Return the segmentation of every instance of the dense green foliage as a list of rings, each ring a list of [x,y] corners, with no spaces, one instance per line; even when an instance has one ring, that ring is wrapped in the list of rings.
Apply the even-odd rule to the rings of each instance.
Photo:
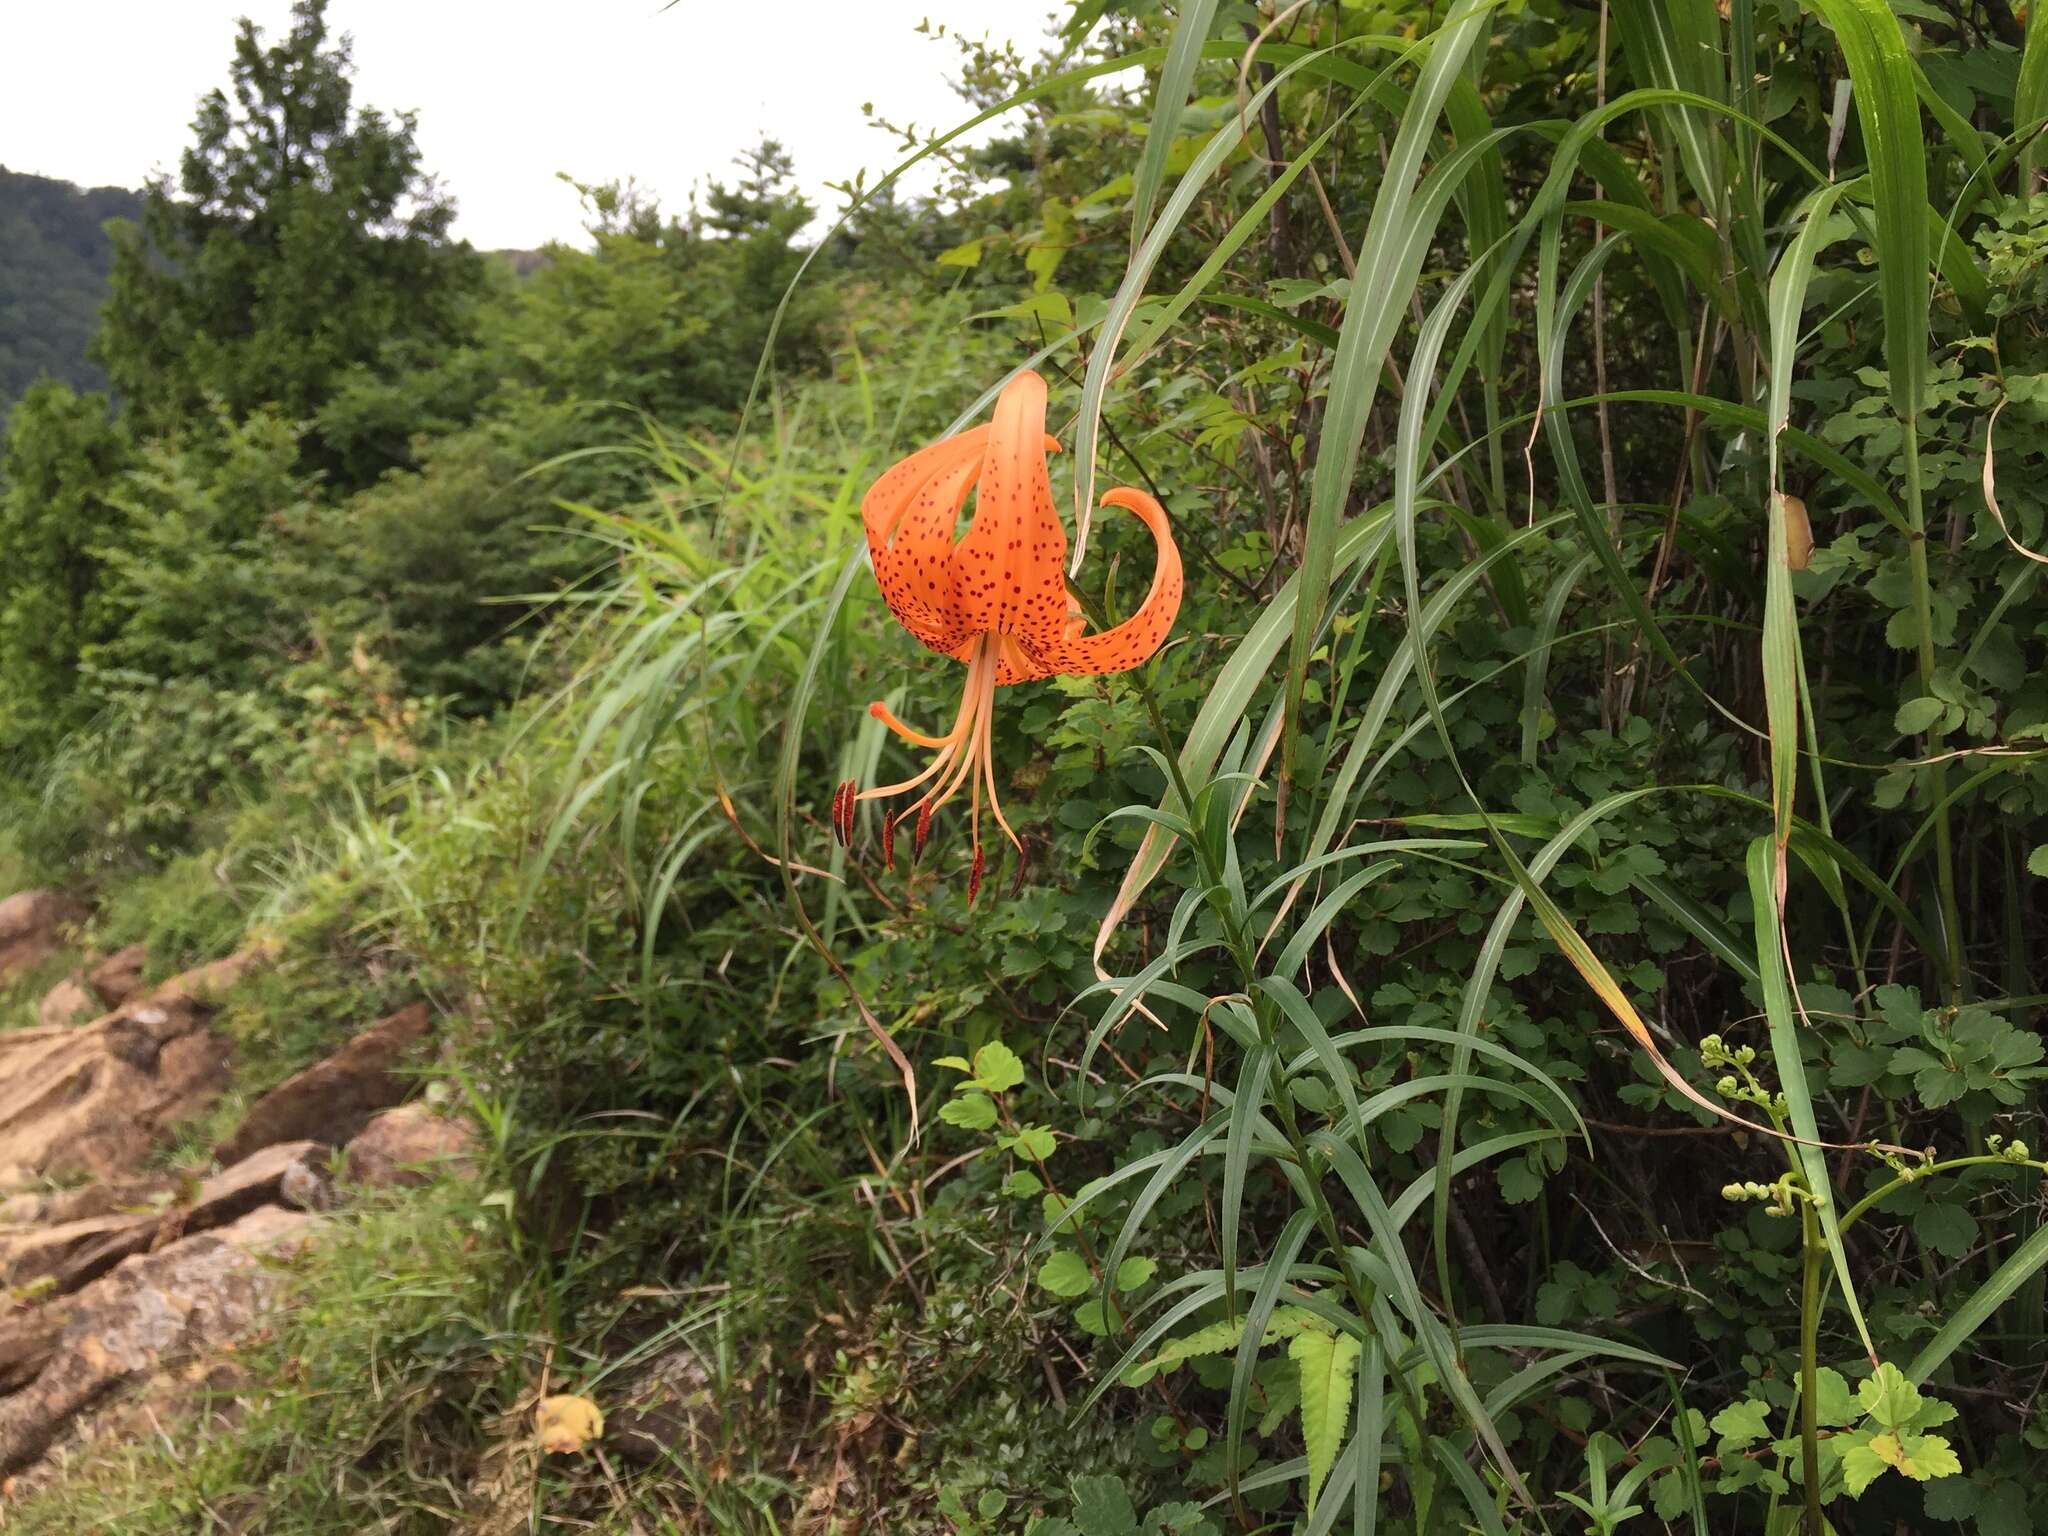
[[[395,358],[461,341],[468,298],[480,277],[478,257],[447,237],[455,209],[433,186],[419,160],[412,117],[354,107],[347,39],[330,40],[321,4],[301,3],[284,38],[269,47],[246,19],[235,40],[229,92],[215,90],[202,100],[175,183],[167,175],[150,188],[140,222],[116,228],[110,297],[93,353],[138,423],[169,432],[211,408],[238,418],[268,407],[295,421],[315,416],[353,368],[389,373]],[[347,462],[349,443],[327,444],[334,461]]]
[[[206,377],[105,334],[124,407],[46,386],[16,416],[0,510],[0,722],[17,765],[11,835],[35,872],[93,889],[107,938],[218,953],[245,922],[283,927],[301,1010],[252,996],[233,1021],[256,1083],[315,1057],[347,1017],[346,995],[424,989],[455,1019],[440,1087],[486,1128],[484,1180],[353,1217],[258,1366],[239,1432],[174,1465],[145,1447],[27,1512],[28,1530],[338,1530],[523,1529],[533,1515],[607,1529],[1179,1533],[2040,1530],[2047,1415],[2042,1085],[2048,494],[2048,196],[2037,190],[2048,46],[1999,7],[1770,0],[1325,6],[1291,11],[1078,0],[1057,59],[964,48],[959,72],[975,109],[1011,103],[1002,139],[960,152],[934,203],[871,199],[810,254],[773,145],[682,217],[592,187],[592,241],[525,276],[469,266],[441,227],[377,225],[359,255],[447,262],[452,318],[342,359],[286,327],[256,372],[234,285],[304,276],[280,211],[306,183],[262,178],[230,217],[205,179],[155,193],[156,228],[224,253],[186,298]],[[835,844],[832,788],[916,770],[866,706],[943,721],[961,675],[900,632],[864,569],[861,494],[898,457],[978,417],[991,387],[1027,361],[1052,380],[1057,488],[1146,485],[1169,507],[1190,580],[1174,641],[1140,672],[1003,690],[995,773],[1025,846],[970,899],[965,818],[943,811],[921,858],[886,867],[872,810]],[[703,1389],[653,1461],[535,1461],[526,1414],[542,1381],[623,1410],[646,1361],[682,1350]],[[391,137],[395,199],[418,177],[407,126],[353,111],[315,4],[280,51],[239,44],[240,105],[202,109],[202,145],[299,109]],[[1125,613],[1150,562],[1141,529],[1097,518],[1076,591]]]
[[[97,328],[112,260],[112,244],[104,227],[109,220],[131,218],[140,210],[140,195],[120,188],[81,189],[62,181],[0,168],[0,429],[12,408],[38,378],[47,376],[77,389],[104,388],[105,377],[87,357],[88,345]]]

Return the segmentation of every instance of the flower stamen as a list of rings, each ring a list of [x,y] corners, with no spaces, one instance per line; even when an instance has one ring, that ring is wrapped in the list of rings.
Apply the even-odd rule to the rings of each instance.
[[[974,853],[969,883],[970,902],[980,889],[988,860],[978,831],[984,793],[991,816],[1018,851],[1021,880],[1025,845],[1001,807],[993,760],[993,704],[997,688],[1057,675],[1090,676],[1130,670],[1156,653],[1170,632],[1181,601],[1184,576],[1167,515],[1152,496],[1131,488],[1112,489],[1101,503],[1130,510],[1154,538],[1152,585],[1136,611],[1122,622],[1093,634],[1063,580],[1068,542],[1054,503],[1045,456],[1059,445],[1044,432],[1048,390],[1040,375],[1022,369],[1005,381],[989,423],[958,432],[907,457],[884,472],[862,497],[861,517],[877,585],[893,616],[928,650],[967,664],[955,722],[945,734],[929,734],[907,725],[884,702],[870,704],[870,714],[906,743],[933,754],[921,770],[903,781],[863,791],[852,785],[834,819],[850,841],[854,804],[916,794],[914,802],[882,823],[883,860],[892,865],[895,823],[916,814],[912,862],[922,853],[935,814],[966,788]],[[975,506],[963,532],[959,521],[972,495]]]

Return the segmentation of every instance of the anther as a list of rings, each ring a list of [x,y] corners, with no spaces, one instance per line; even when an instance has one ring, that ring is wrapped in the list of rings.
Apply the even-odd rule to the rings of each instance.
[[[972,908],[982,882],[985,864],[985,857],[983,847],[978,844],[974,848],[969,880],[967,897],[968,905]]]
[[[834,810],[835,832],[842,846],[850,848],[853,838],[855,805],[857,793],[856,782],[850,778],[842,782],[835,797]]]
[[[882,819],[881,830],[881,845],[885,870],[893,871],[894,863],[893,859],[894,829],[897,818],[893,815],[885,814]]]
[[[919,813],[915,828],[912,857],[914,861],[921,856],[929,833],[932,817],[932,807],[928,800],[920,806]]]

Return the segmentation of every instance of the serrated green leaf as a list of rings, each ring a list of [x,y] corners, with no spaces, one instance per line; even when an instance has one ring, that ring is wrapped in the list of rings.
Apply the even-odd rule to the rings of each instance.
[[[1720,1439],[1718,1450],[1724,1456],[1729,1450],[1740,1449],[1766,1437],[1768,1432],[1769,1404],[1753,1399],[1743,1399],[1722,1409],[1710,1422],[1711,1429]]]
[[[1897,1429],[1910,1424],[1920,1408],[1922,1399],[1917,1387],[1894,1365],[1886,1361],[1858,1386],[1858,1397],[1865,1413],[1886,1429]]]
[[[974,1054],[973,1065],[975,1080],[979,1086],[991,1093],[1000,1093],[1021,1084],[1026,1076],[1023,1063],[1013,1051],[999,1041],[993,1041],[984,1045]]]
[[[997,1115],[992,1100],[979,1092],[965,1092],[950,1100],[939,1109],[939,1118],[946,1123],[967,1130],[984,1130],[996,1124]]]
[[[1114,1475],[1075,1477],[1070,1485],[1074,1503],[1074,1519],[1084,1536],[1133,1536],[1138,1524],[1137,1512],[1123,1481]]]
[[[1306,1510],[1313,1517],[1317,1497],[1341,1447],[1348,1418],[1360,1345],[1351,1335],[1329,1335],[1305,1330],[1294,1338],[1288,1350],[1299,1371],[1301,1417],[1308,1470]]]
[[[1200,1505],[1188,1501],[1157,1505],[1146,1514],[1143,1525],[1146,1536],[1156,1532],[1161,1536],[1212,1536],[1216,1529],[1214,1522],[1207,1517]]]
[[[1915,1216],[1913,1224],[1915,1235],[1932,1250],[1948,1259],[1961,1258],[1969,1252],[1977,1238],[1978,1224],[1970,1212],[1958,1204],[1933,1203],[1926,1206]]]
[[[1856,1400],[1842,1374],[1831,1367],[1822,1366],[1816,1371],[1816,1410],[1819,1423],[1832,1427],[1848,1424],[1858,1417]]]
[[[1923,1482],[1960,1473],[1961,1465],[1948,1441],[1939,1435],[1911,1435],[1901,1436],[1885,1433],[1874,1436],[1869,1444],[1869,1451],[1910,1479]]]
[[[1985,1494],[1976,1511],[1973,1536],[2033,1536],[2034,1528],[2027,1488],[2016,1481],[1997,1484]],[[1935,1489],[1969,1485],[1962,1478],[1950,1477],[1926,1484],[1926,1492],[1931,1495]]]
[[[1056,1146],[1054,1135],[1050,1129],[1040,1126],[1027,1126],[1020,1129],[1016,1136],[1010,1139],[1010,1148],[1020,1155],[1041,1161],[1051,1156]]]
[[[1859,1498],[1872,1482],[1884,1473],[1888,1463],[1871,1449],[1869,1431],[1833,1442],[1841,1446],[1840,1463],[1846,1489],[1853,1498]]]
[[[1924,1493],[1924,1511],[1930,1519],[1945,1521],[1962,1521],[1976,1514],[1983,1497],[1983,1490],[1976,1484],[1961,1478],[1948,1478],[1930,1482]]]
[[[1220,1353],[1235,1348],[1243,1336],[1244,1324],[1242,1318],[1217,1322],[1163,1345],[1153,1361],[1163,1368],[1191,1358]]]

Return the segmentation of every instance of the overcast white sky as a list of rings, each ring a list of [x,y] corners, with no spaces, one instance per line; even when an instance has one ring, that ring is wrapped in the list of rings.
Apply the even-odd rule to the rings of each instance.
[[[935,41],[912,30],[924,16],[964,34],[1016,41],[1028,56],[1042,48],[1052,6],[1045,0],[680,0],[664,11],[663,0],[330,0],[330,27],[354,35],[357,104],[417,112],[424,162],[459,202],[457,232],[485,250],[581,237],[577,195],[554,175],[563,170],[587,183],[631,176],[678,209],[695,183],[726,173],[735,154],[769,131],[787,146],[813,202],[835,211],[840,201],[823,188],[866,166],[871,182],[896,160],[894,141],[862,119],[863,101],[896,120],[949,128],[969,113],[947,83],[959,57],[951,40]],[[157,168],[174,169],[200,95],[225,81],[236,18],[247,14],[275,38],[288,26],[290,0],[0,0],[0,165],[89,185],[140,186]]]

